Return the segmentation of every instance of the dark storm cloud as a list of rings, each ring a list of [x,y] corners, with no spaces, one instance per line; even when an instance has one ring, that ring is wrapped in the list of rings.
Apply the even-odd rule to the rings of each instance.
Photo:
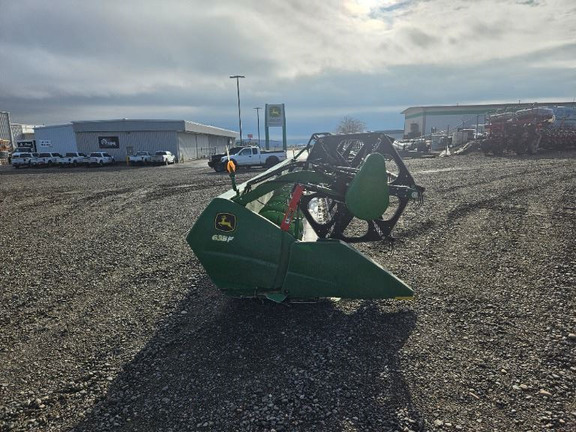
[[[4,59],[0,84],[0,110],[10,110],[14,121],[51,124],[84,119],[115,118],[183,118],[236,130],[236,85],[229,75],[241,74],[242,113],[248,129],[255,128],[256,117],[253,107],[285,102],[290,136],[306,136],[315,130],[333,130],[343,116],[350,115],[365,121],[370,129],[398,128],[404,123],[400,111],[411,105],[478,103],[485,101],[574,97],[574,47],[571,43],[576,26],[575,11],[571,0],[545,2],[437,0],[433,2],[384,0],[311,2],[303,0],[254,0],[210,2],[190,0],[141,1],[0,0],[0,58]]]
[[[412,43],[417,46],[424,49],[431,48],[439,42],[438,38],[430,34],[418,29],[410,29],[407,36]]]

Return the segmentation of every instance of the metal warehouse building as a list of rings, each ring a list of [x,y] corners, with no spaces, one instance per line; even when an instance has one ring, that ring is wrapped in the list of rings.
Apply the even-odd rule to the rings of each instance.
[[[533,107],[535,103],[512,103],[510,104],[470,105],[440,106],[428,106],[412,107],[408,108],[401,113],[405,115],[404,132],[405,136],[409,138],[415,138],[420,136],[443,131],[448,134],[459,129],[466,129],[470,128],[482,131],[485,120],[489,114],[511,110],[516,110]],[[572,102],[549,102],[545,103],[541,102],[536,105],[541,106],[561,106],[572,105]]]
[[[154,152],[160,150],[167,150],[176,155],[178,161],[197,159],[222,151],[226,145],[232,144],[237,136],[236,132],[182,120],[142,120],[120,119],[118,120],[84,121],[72,123],[77,145],[78,151],[88,153],[95,151],[106,151],[119,160],[123,160],[128,155],[141,151]]]
[[[98,151],[105,151],[111,154],[118,161],[124,160],[127,156],[140,151],[154,152],[160,150],[167,150],[176,155],[178,161],[197,159],[225,151],[225,146],[233,143],[238,135],[235,131],[228,130],[183,120],[120,119],[119,119],[117,120],[80,121],[65,125],[48,126],[35,129],[37,147],[38,151],[50,151],[62,153],[69,151],[76,151],[87,153]]]
[[[76,152],[77,150],[75,135],[73,129],[72,124],[64,124],[60,125],[54,125],[38,127],[34,127],[34,137],[36,141],[36,152],[56,152],[62,154],[69,152]]]

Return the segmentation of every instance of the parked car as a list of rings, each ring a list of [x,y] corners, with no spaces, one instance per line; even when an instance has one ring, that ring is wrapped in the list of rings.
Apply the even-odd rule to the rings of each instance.
[[[13,167],[17,169],[24,166],[27,167],[32,167],[32,160],[35,159],[35,154],[26,152],[14,152],[11,157],[11,163]]]
[[[115,160],[113,156],[106,152],[92,152],[89,156],[89,165],[92,166],[96,166],[111,165],[115,163]]]
[[[148,164],[151,162],[152,156],[150,152],[144,151],[139,151],[134,155],[130,155],[129,158],[129,163],[132,164]]]
[[[49,167],[56,166],[60,165],[62,160],[62,155],[58,153],[54,152],[40,152],[36,157],[32,159],[32,165],[39,166],[45,166]]]
[[[151,162],[155,164],[162,164],[166,165],[175,163],[175,155],[174,155],[169,151],[158,151],[151,157]]]
[[[89,159],[87,155],[83,153],[77,152],[68,152],[62,157],[61,164],[64,166],[69,166],[88,165]]]

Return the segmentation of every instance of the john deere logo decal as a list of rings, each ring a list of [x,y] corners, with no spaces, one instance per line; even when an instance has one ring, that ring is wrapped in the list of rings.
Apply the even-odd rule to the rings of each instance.
[[[279,117],[281,116],[281,112],[280,108],[276,106],[271,106],[273,107],[270,107],[269,113],[271,117]]]
[[[236,216],[232,214],[228,213],[218,213],[215,219],[215,229],[225,232],[233,232],[236,228]]]

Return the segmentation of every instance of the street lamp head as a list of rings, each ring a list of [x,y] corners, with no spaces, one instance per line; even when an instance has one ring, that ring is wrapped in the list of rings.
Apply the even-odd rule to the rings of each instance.
[[[233,75],[235,76],[230,76],[231,79],[245,78],[245,76],[239,75]]]

